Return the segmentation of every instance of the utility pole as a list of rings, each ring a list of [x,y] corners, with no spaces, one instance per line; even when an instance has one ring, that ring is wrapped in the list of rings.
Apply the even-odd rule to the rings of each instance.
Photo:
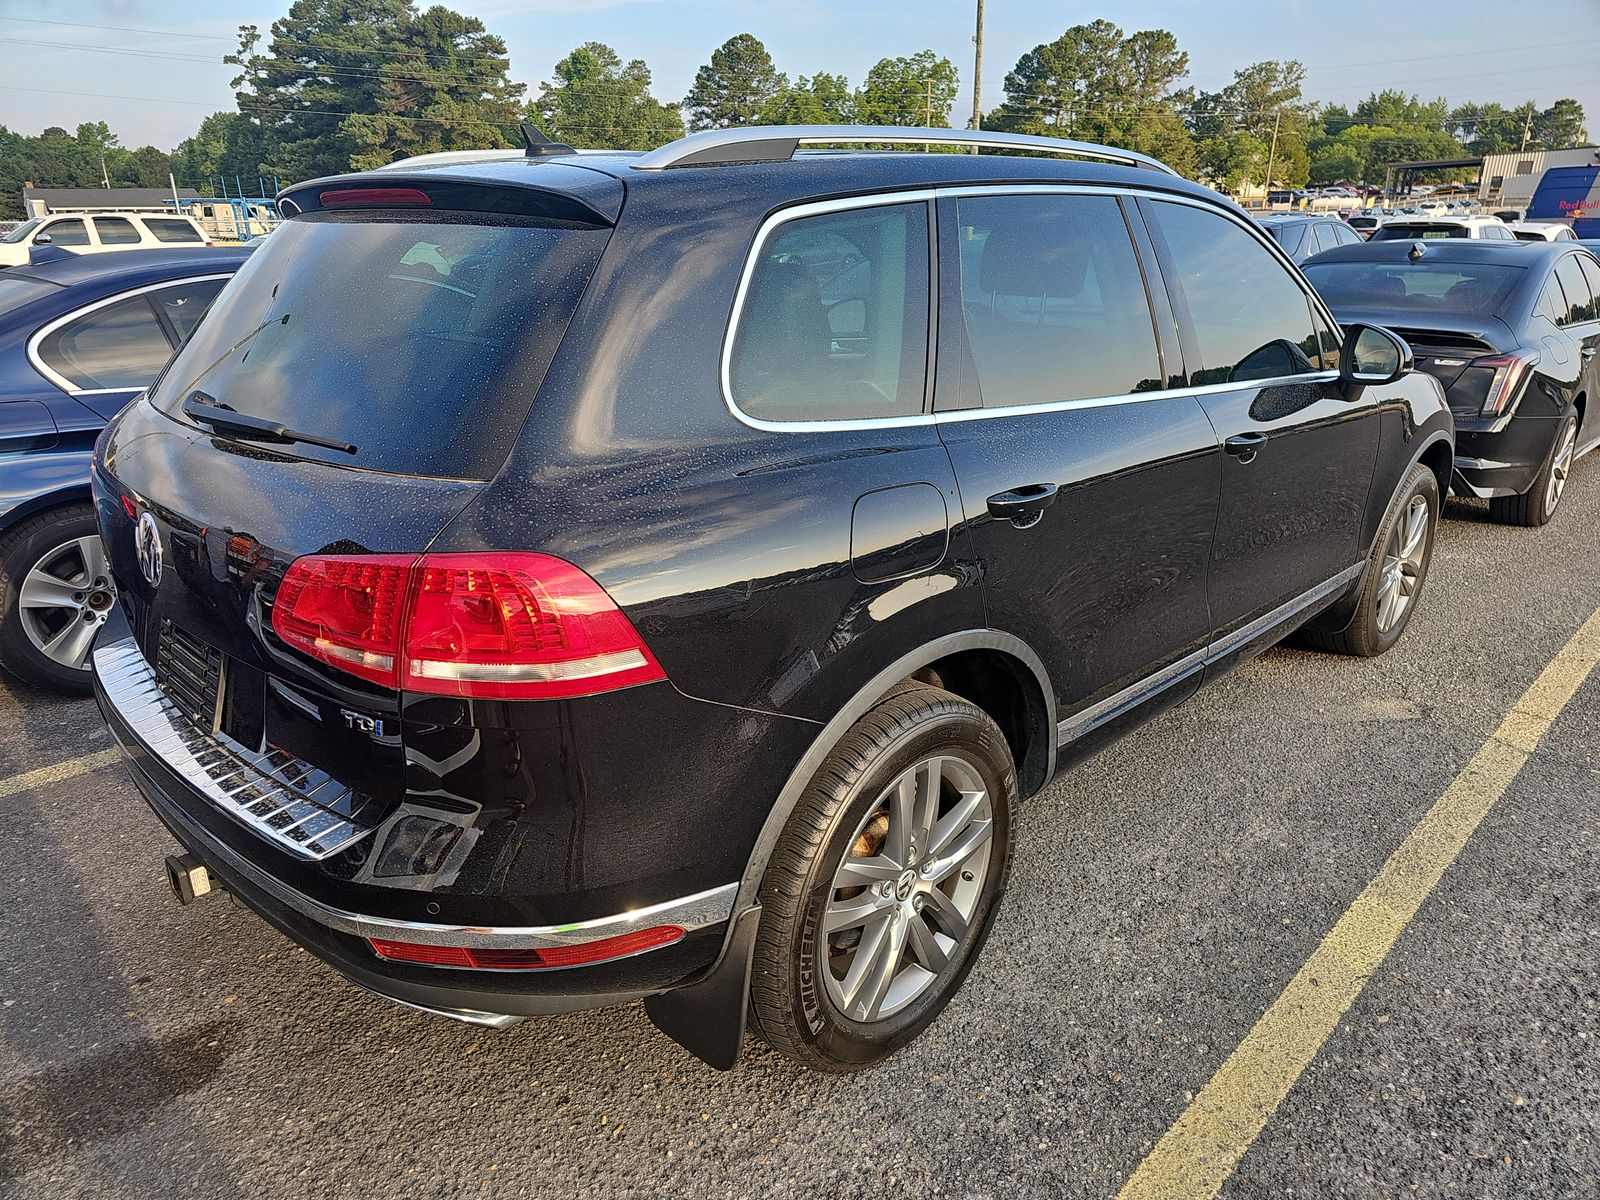
[[[110,186],[103,148],[100,153],[100,163],[102,170],[102,180],[103,186],[106,190],[110,190]]]
[[[932,128],[932,85],[934,81],[931,77],[925,77],[924,81],[925,87],[925,116],[923,128]],[[924,144],[924,152],[931,152],[933,147],[929,144]]]
[[[973,39],[975,47],[973,83],[973,106],[969,128],[975,131],[980,129],[982,113],[981,104],[983,58],[984,0],[977,0],[976,13],[976,31]],[[977,147],[973,147],[973,153],[977,153]]]
[[[1519,153],[1526,150],[1528,142],[1531,138],[1532,126],[1534,111],[1530,104],[1525,122],[1522,140],[1521,144],[1519,148]]]
[[[1275,164],[1275,153],[1281,122],[1282,109],[1280,107],[1275,113],[1273,131],[1270,146],[1265,185],[1267,193],[1267,199],[1270,206],[1270,195],[1272,188],[1272,177]]]

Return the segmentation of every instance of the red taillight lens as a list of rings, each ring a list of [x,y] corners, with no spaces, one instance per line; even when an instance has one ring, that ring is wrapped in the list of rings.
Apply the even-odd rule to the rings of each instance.
[[[1481,413],[1485,416],[1495,416],[1505,411],[1517,394],[1530,368],[1540,361],[1539,355],[1526,353],[1476,359],[1472,362],[1473,367],[1487,368],[1496,371],[1491,381]]]
[[[367,680],[393,688],[398,686],[397,662],[408,582],[415,559],[407,555],[372,555],[368,556],[310,556],[295,560],[286,574],[273,607],[272,626],[282,640],[309,655]]]
[[[587,965],[629,956],[675,943],[685,936],[685,929],[677,926],[660,926],[603,939],[561,947],[533,949],[491,949],[457,946],[428,945],[369,938],[375,952],[386,960],[437,966],[472,969],[531,970]]]
[[[405,187],[365,187],[361,188],[333,189],[322,191],[318,197],[323,208],[344,207],[430,206],[432,202],[429,195],[420,189]]]
[[[511,699],[573,698],[664,679],[664,673],[624,613],[592,578],[566,561],[532,552],[411,556],[308,556],[291,563],[274,605],[272,625],[282,640],[314,658],[390,688],[468,697]]]

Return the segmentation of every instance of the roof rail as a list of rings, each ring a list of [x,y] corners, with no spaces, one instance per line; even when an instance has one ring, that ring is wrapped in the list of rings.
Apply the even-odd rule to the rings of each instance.
[[[1060,154],[1158,170],[1174,176],[1177,172],[1157,159],[1136,152],[1056,138],[982,130],[961,130],[890,126],[787,125],[783,126],[755,126],[705,131],[691,134],[647,153],[630,163],[635,169],[654,170],[691,166],[727,165],[789,161],[801,144],[902,144],[951,145]]]

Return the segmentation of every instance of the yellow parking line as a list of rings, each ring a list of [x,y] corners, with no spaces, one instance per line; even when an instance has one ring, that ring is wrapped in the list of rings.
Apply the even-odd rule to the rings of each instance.
[[[116,748],[110,748],[0,780],[0,800],[21,792],[74,778],[121,760],[122,752]]]
[[[1600,661],[1600,614],[1598,610],[1577,631],[1517,702],[1493,734],[1364,889],[1264,1015],[1129,1178],[1118,1194],[1119,1200],[1181,1200],[1214,1196],[1345,1014],[1448,867],[1529,758],[1569,700]]]

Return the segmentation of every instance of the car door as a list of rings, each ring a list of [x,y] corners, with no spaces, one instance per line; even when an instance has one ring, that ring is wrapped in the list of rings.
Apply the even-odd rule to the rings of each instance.
[[[940,301],[936,414],[957,475],[965,524],[975,538],[990,626],[1019,636],[1038,652],[1053,683],[1063,742],[1118,725],[1194,689],[1211,629],[1205,579],[1216,517],[1220,449],[1197,398],[1168,391],[1173,336],[1158,327],[1125,203],[1112,194],[1016,187],[999,194],[978,192],[939,199]]]
[[[1180,329],[1187,377],[1223,445],[1220,508],[1208,579],[1212,616],[1223,639],[1258,621],[1268,625],[1350,579],[1365,556],[1361,531],[1379,447],[1378,403],[1370,391],[1347,395],[1337,379],[1334,327],[1307,286],[1248,224],[1219,209],[1173,200],[1140,199]]]
[[[48,323],[29,339],[29,355],[37,371],[88,408],[102,421],[110,419],[135,395],[151,383],[223,285],[226,274],[160,284],[102,299]]]
[[[1565,255],[1558,265],[1556,276],[1565,296],[1569,291],[1577,294],[1576,302],[1568,295],[1568,317],[1572,318],[1564,330],[1578,346],[1580,361],[1579,389],[1588,404],[1583,427],[1579,430],[1578,453],[1587,453],[1600,443],[1600,261],[1581,251]]]

